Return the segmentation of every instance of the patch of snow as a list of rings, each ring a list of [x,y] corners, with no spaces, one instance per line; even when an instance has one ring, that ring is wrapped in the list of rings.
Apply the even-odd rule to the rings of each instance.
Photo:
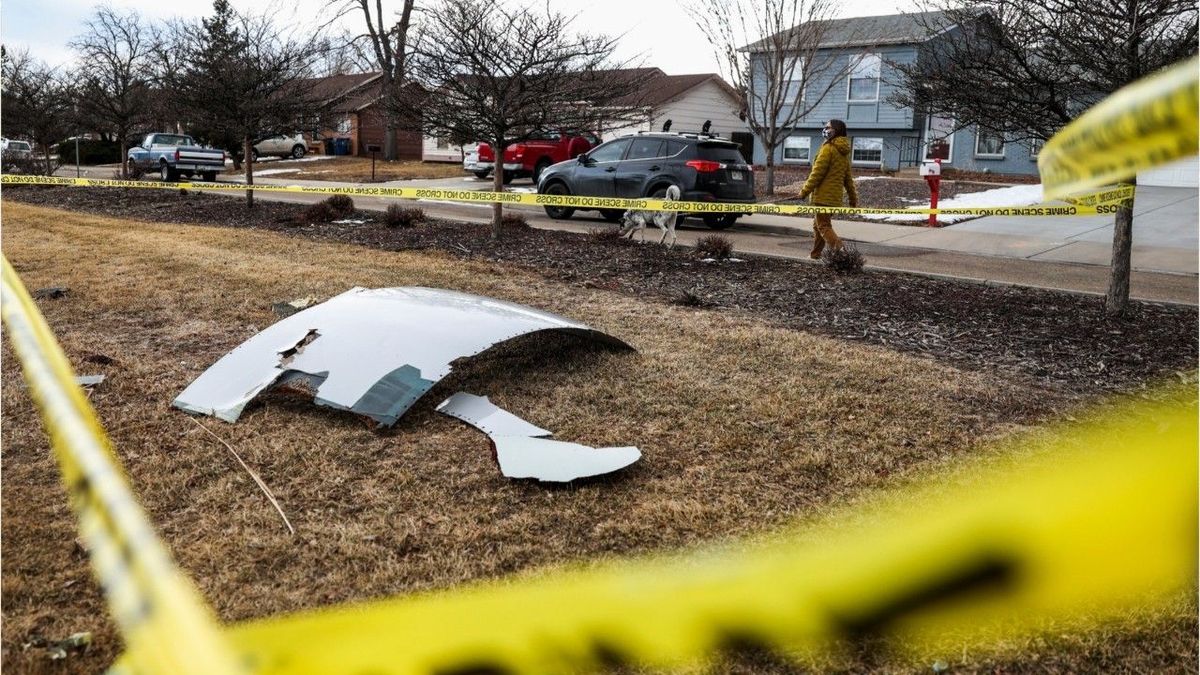
[[[256,171],[253,173],[257,176],[265,176],[300,172],[302,170],[298,168],[281,168],[279,169],[271,169]]]
[[[310,162],[336,159],[334,155],[306,155],[305,157],[298,159],[284,158],[283,161],[298,162]]]
[[[368,223],[370,221],[363,219],[345,219],[341,220],[330,221],[334,224],[352,224],[359,225]]]
[[[1019,185],[966,194],[952,199],[939,201],[939,208],[1014,207],[1027,206],[1043,202],[1043,191],[1041,183],[1032,185]],[[892,215],[876,214],[861,214],[868,219],[889,222],[919,222],[928,220],[927,214],[896,214]],[[944,224],[950,224],[977,217],[969,214],[938,214],[938,221]],[[926,201],[921,208],[927,208]]]

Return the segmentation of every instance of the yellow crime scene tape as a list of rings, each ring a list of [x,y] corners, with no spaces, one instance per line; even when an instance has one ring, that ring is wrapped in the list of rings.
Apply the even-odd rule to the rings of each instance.
[[[1042,176],[1045,199],[1055,199],[1135,176],[1138,171],[1197,153],[1200,135],[1200,58],[1195,57],[1119,90],[1069,124],[1047,141],[1038,156],[1039,172]]]
[[[9,261],[3,257],[0,311],[9,339],[50,436],[62,478],[77,517],[81,538],[89,550],[93,569],[107,597],[110,611],[126,642],[129,671],[139,673],[243,673],[214,618],[214,614],[174,563],[134,498],[105,433],[75,380],[69,362]]]
[[[223,192],[253,190],[257,192],[269,192],[442,201],[465,203],[494,203],[583,208],[630,209],[652,211],[676,211],[686,213],[742,213],[776,215],[799,215],[823,213],[838,215],[929,215],[1018,216],[1090,216],[1113,213],[1117,206],[1134,197],[1134,186],[1120,185],[1068,199],[1069,203],[1005,207],[912,208],[900,209],[819,206],[804,204],[752,204],[670,201],[646,198],[636,199],[426,188],[407,188],[358,185],[352,186],[247,185],[243,184],[194,182],[167,183],[159,181],[126,180],[10,175],[0,176],[0,185],[51,185],[80,187],[191,190]]]
[[[92,409],[75,384],[66,358],[15,272],[4,259],[0,313],[49,433],[97,575],[128,649],[113,671],[135,673],[364,673],[555,672],[626,662],[667,667],[702,662],[723,647],[751,644],[814,654],[860,638],[887,638],[895,647],[919,652],[947,643],[960,647],[1033,632],[1049,621],[1098,622],[1196,590],[1197,412],[1193,390],[1157,403],[1125,403],[1105,411],[1104,422],[1058,429],[1053,441],[1033,458],[892,496],[845,518],[835,518],[742,551],[716,551],[545,572],[537,577],[475,585],[446,592],[334,608],[223,627],[171,559],[135,500]],[[379,188],[305,188],[257,186],[253,189],[424,198],[519,202],[547,195]],[[245,190],[246,186],[4,176],[4,183],[22,183]],[[1106,178],[1056,179],[1054,196],[1130,177],[1137,168],[1178,155],[1157,151],[1142,163],[1123,163]],[[1053,138],[1042,151],[1055,150],[1045,166],[1062,166],[1064,152],[1080,167],[1087,167],[1099,141],[1054,144]],[[1147,105],[1144,96],[1172,97],[1173,84],[1135,98],[1113,95],[1131,109]],[[664,203],[655,200],[613,200],[612,208],[656,208]],[[1127,193],[1119,188],[1085,196],[1082,209],[1110,206],[1103,192]],[[1082,138],[1108,139],[1107,131],[1075,131]],[[719,212],[728,205],[698,204],[694,212]],[[1116,112],[1090,124],[1124,124]],[[672,201],[669,210],[693,211]]]

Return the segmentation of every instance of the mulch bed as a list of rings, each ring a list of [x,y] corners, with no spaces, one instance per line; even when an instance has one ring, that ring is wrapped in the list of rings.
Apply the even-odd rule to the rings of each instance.
[[[513,227],[495,242],[487,226],[439,220],[408,228],[383,228],[378,212],[360,214],[375,221],[366,225],[296,224],[304,206],[262,201],[250,212],[238,198],[161,191],[9,186],[4,195],[23,202],[131,219],[274,230],[295,236],[352,243],[385,250],[436,250],[455,256],[515,264],[564,282],[718,310],[733,310],[791,328],[923,354],[968,368],[980,368],[1025,376],[1068,393],[1081,394],[1137,390],[1164,376],[1190,378],[1197,362],[1197,309],[1134,302],[1128,319],[1107,321],[1100,298],[1015,287],[998,288],[880,271],[838,276],[823,266],[788,260],[747,256],[743,262],[703,262],[690,250],[636,244],[607,237]]]

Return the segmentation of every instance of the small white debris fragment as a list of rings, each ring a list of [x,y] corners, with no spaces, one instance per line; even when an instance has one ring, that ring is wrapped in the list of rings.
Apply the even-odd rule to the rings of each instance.
[[[633,447],[595,448],[579,444],[540,438],[516,436],[492,436],[497,458],[502,473],[507,477],[516,479],[531,478],[548,482],[567,482],[577,479],[611,473],[635,463],[641,456],[640,449]]]

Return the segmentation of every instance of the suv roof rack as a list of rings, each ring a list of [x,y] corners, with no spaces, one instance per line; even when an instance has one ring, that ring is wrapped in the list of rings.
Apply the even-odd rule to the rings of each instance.
[[[712,132],[690,131],[682,131],[678,132],[674,131],[657,131],[639,130],[636,135],[647,135],[672,136],[695,139],[709,139],[728,140],[721,137],[719,133]]]

